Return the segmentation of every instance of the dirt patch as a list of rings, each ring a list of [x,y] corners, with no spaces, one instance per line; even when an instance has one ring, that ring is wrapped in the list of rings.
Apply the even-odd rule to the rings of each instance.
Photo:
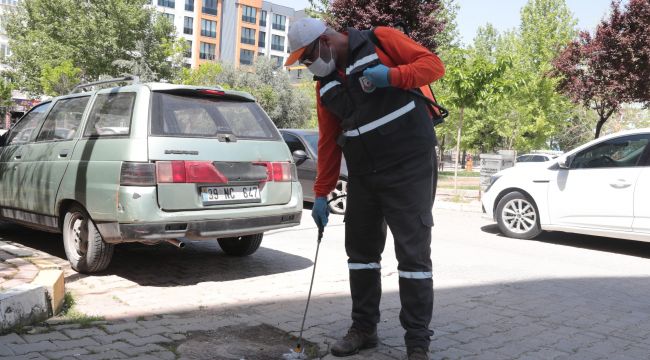
[[[231,326],[209,331],[189,332],[186,339],[178,343],[175,351],[181,359],[201,360],[205,359],[222,360],[281,360],[283,354],[288,352],[290,348],[296,345],[296,338],[281,330],[266,324],[255,326]],[[303,341],[305,352],[310,360],[325,355],[319,353],[319,347],[315,344]]]

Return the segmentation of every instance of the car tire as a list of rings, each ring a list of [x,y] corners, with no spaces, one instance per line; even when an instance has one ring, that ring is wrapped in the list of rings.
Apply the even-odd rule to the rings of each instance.
[[[346,210],[348,184],[348,180],[346,178],[340,178],[337,183],[333,191],[327,197],[328,201],[328,205],[330,212],[339,215],[344,215]],[[336,200],[331,201],[335,198]]]
[[[218,242],[223,251],[227,254],[233,256],[237,256],[241,257],[250,255],[256,252],[260,246],[263,238],[263,233],[258,234],[236,237],[228,238],[224,238],[218,239]]]
[[[496,219],[500,230],[506,237],[521,239],[531,239],[537,236],[541,233],[541,228],[539,220],[539,212],[533,200],[529,197],[518,191],[514,191],[505,195],[499,202],[496,208]]]
[[[64,247],[66,255],[73,269],[78,272],[83,273],[92,273],[101,271],[107,268],[112,258],[114,250],[114,245],[105,243],[90,216],[81,206],[75,205],[68,209],[65,215],[62,228]]]

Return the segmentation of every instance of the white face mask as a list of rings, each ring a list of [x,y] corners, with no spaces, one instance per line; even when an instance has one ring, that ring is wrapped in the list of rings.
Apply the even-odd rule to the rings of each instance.
[[[320,50],[321,46],[319,43],[319,56],[312,64],[308,66],[309,71],[318,77],[324,77],[328,75],[334,71],[336,67],[334,57],[334,53],[331,47],[329,48],[330,52],[330,58],[328,62],[326,62],[322,59],[320,55]]]

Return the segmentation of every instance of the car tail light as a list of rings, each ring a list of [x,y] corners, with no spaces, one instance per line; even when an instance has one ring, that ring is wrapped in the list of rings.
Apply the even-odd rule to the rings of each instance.
[[[224,184],[228,183],[228,179],[215,168],[212,162],[208,161],[158,161],[156,164],[156,176],[158,183],[205,183]]]
[[[154,186],[156,183],[155,173],[156,175],[156,166],[152,163],[123,162],[121,168],[120,184],[126,186]]]
[[[204,89],[206,90],[200,90],[199,93],[207,95],[220,96],[224,96],[226,92],[218,90]]]
[[[264,162],[260,163],[256,163],[256,165],[266,166],[267,170],[267,182],[288,182],[297,180],[297,171],[294,164],[287,162]]]

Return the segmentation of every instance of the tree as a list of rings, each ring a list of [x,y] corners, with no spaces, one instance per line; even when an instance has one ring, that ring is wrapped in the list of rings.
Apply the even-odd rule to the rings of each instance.
[[[8,108],[13,104],[12,93],[13,88],[14,88],[13,84],[8,81],[4,79],[0,78],[0,109],[2,109],[2,123],[4,123],[7,113]],[[8,128],[10,125],[8,121],[4,125]]]
[[[70,0],[25,0],[5,15],[3,20],[13,53],[8,61],[19,76],[16,80],[21,87],[32,93],[41,93],[43,89],[40,81],[43,69],[47,66],[56,67],[69,60],[81,71],[81,78],[88,81],[97,79],[101,74],[116,76],[125,70],[113,65],[116,60],[126,61],[144,59],[148,67],[161,78],[171,77],[173,65],[166,60],[173,56],[175,33],[169,21],[155,15],[148,0],[116,0],[94,1]],[[136,43],[142,40],[142,45],[139,52]]]
[[[445,77],[441,80],[439,86],[447,88],[447,95],[446,102],[458,109],[458,118],[455,165],[455,178],[457,175],[465,109],[485,109],[490,104],[509,92],[509,85],[502,81],[502,76],[511,65],[508,58],[499,58],[493,61],[475,51],[455,49],[448,56],[449,60]]]
[[[40,80],[43,91],[46,95],[53,96],[58,96],[68,94],[74,87],[74,86],[80,82],[81,69],[75,67],[69,59],[57,66],[45,65],[42,70],[42,74]]]
[[[443,16],[439,16],[443,8],[441,0],[334,0],[330,2],[322,1],[318,4],[313,0],[312,5],[318,5],[322,16],[329,25],[338,30],[343,30],[347,27],[354,27],[360,29],[367,29],[377,26],[392,26],[401,21],[408,27],[411,36],[422,45],[433,51],[439,46],[437,35],[443,32],[446,24]]]
[[[613,1],[609,18],[601,22],[596,29],[594,35],[584,31],[554,60],[555,70],[563,78],[557,86],[561,91],[571,97],[573,101],[596,111],[599,117],[594,137],[598,138],[605,123],[620,107],[622,103],[636,101],[650,103],[650,36],[650,2],[642,0],[630,0],[625,11],[621,8],[620,3]]]

